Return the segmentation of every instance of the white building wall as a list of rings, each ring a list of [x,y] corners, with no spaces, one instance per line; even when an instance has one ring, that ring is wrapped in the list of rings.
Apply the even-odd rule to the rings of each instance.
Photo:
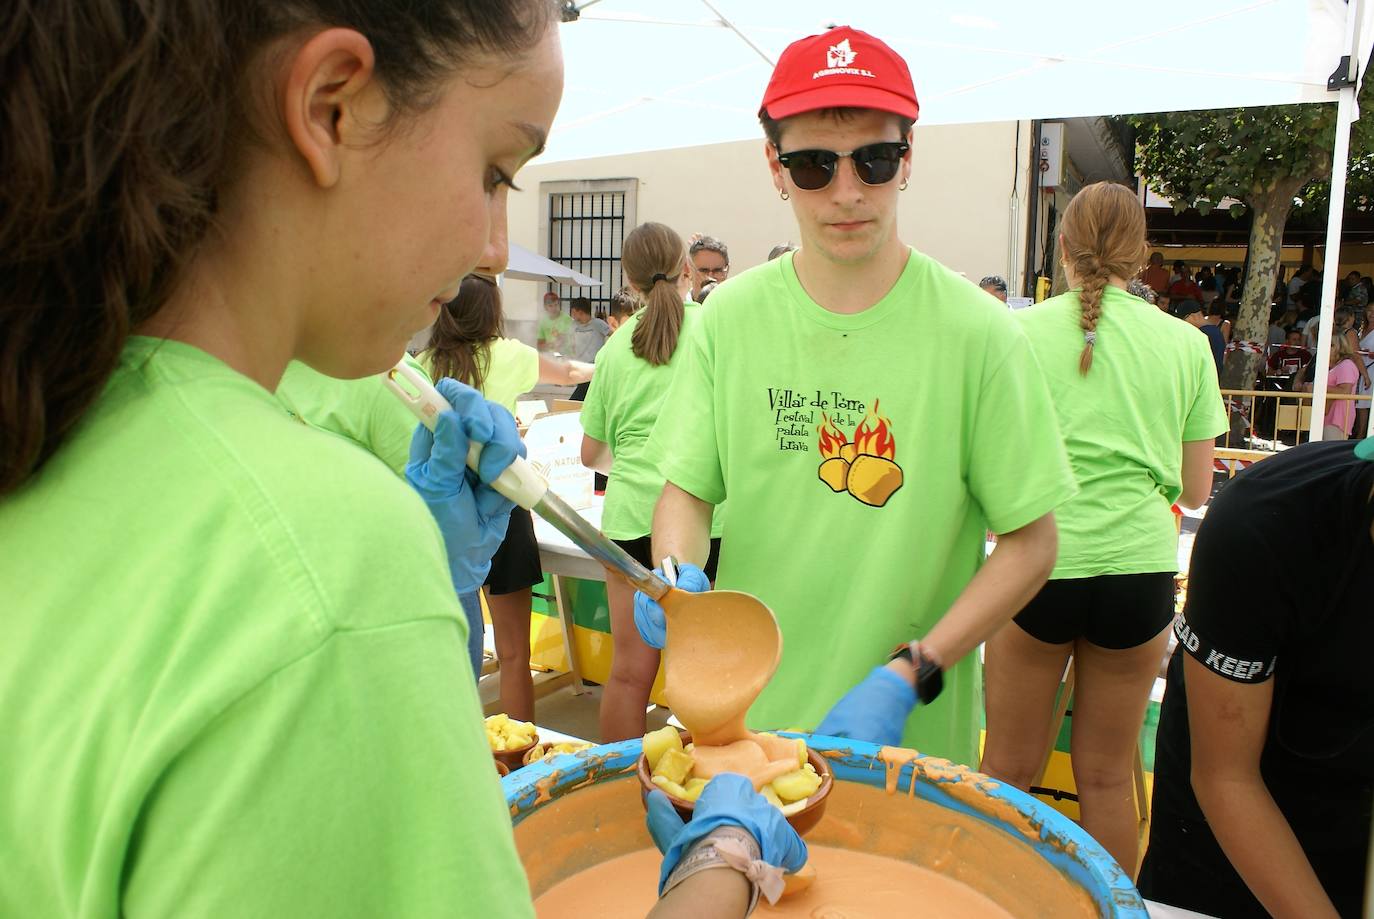
[[[509,240],[547,255],[547,226],[541,226],[540,183],[630,177],[638,180],[634,214],[638,222],[653,220],[669,224],[685,237],[696,231],[718,237],[729,246],[732,274],[762,262],[773,245],[800,242],[789,204],[779,199],[770,182],[762,139],[749,141],[546,164],[532,163],[515,180],[525,190],[509,197]],[[1024,245],[1030,124],[1022,122],[1019,152],[1016,148],[1016,122],[997,123],[916,128],[911,186],[900,196],[898,226],[902,239],[975,281],[987,274],[1002,274],[1015,293],[1020,283],[1020,247]],[[532,341],[543,285],[530,282],[506,281],[505,304],[509,332]],[[1012,210],[1013,172],[1020,169],[1019,206]]]

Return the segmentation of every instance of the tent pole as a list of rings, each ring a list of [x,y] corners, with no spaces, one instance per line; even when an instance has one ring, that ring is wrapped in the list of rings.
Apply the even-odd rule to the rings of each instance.
[[[711,12],[717,16],[724,27],[732,31],[768,64],[770,68],[775,67],[775,61],[729,19],[723,15],[717,7],[709,0],[702,0],[702,2]]]
[[[1354,75],[1355,32],[1360,2],[1352,0],[1348,3],[1344,48],[1348,56],[1343,61],[1347,69],[1342,80],[1339,73],[1333,74],[1333,83],[1339,85],[1327,227],[1324,258],[1319,333],[1312,380],[1313,388],[1312,408],[1309,423],[1309,439],[1314,442],[1322,439],[1326,409],[1327,375],[1330,368],[1330,350],[1333,328],[1335,291],[1339,278],[1339,266],[1351,124],[1354,117],[1357,82]]]

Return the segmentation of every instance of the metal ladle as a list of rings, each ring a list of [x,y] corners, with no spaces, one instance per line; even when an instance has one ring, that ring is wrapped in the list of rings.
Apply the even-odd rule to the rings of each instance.
[[[622,575],[630,585],[656,600],[666,612],[665,695],[669,707],[702,745],[724,745],[749,736],[744,724],[745,713],[776,670],[782,654],[782,638],[774,613],[760,599],[743,592],[720,589],[696,594],[675,588],[636,561],[549,488],[548,483],[525,459],[519,457],[489,485],[519,506],[537,513],[603,566]],[[439,414],[452,408],[435,388],[403,360],[386,375],[385,384],[432,431]],[[473,442],[466,462],[475,472],[482,446]],[[397,381],[402,376],[414,392]]]

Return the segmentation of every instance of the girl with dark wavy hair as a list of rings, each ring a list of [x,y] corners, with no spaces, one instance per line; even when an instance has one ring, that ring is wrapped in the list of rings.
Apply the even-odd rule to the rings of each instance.
[[[532,910],[481,721],[458,597],[480,586],[511,505],[485,485],[522,450],[510,415],[452,379],[437,384],[454,408],[414,434],[406,484],[355,445],[292,420],[271,394],[292,358],[334,378],[358,378],[388,370],[474,269],[494,274],[505,267],[505,195],[517,170],[542,147],[562,94],[556,6],[543,0],[17,0],[0,26],[0,176],[0,585],[6,634],[0,645],[0,767],[8,792],[0,801],[0,916],[529,916]],[[714,891],[742,916],[752,889],[741,873],[710,871],[689,877],[670,895],[698,906]],[[796,869],[798,840],[747,814],[761,799],[749,788],[724,807],[776,863],[781,838]],[[464,468],[470,442],[482,443],[479,477]],[[670,852],[682,856],[695,839],[686,828]]]
[[[0,646],[0,720],[8,794],[0,804],[0,849],[15,856],[0,873],[0,915],[509,916],[524,882],[488,753],[455,590],[479,574],[504,530],[506,502],[450,463],[476,439],[490,468],[519,450],[513,424],[468,389],[444,384],[456,410],[413,441],[409,486],[354,446],[292,420],[271,396],[290,359],[344,379],[386,371],[477,264],[501,270],[506,186],[549,129],[562,85],[554,14],[542,0],[402,4],[365,0],[19,0],[0,29],[0,90],[6,121],[0,155],[0,570],[7,639]]]
[[[449,377],[477,388],[485,397],[514,413],[517,398],[540,383],[566,385],[590,381],[595,366],[542,353],[526,343],[504,336],[502,292],[492,278],[474,274],[463,281],[458,294],[439,313],[420,361],[434,378]],[[512,510],[505,535],[494,556],[483,587],[493,627],[495,650],[499,662],[500,708],[511,718],[533,722],[535,715],[533,679],[530,672],[532,588],[544,580],[531,512],[518,507]],[[480,618],[476,638],[481,641]]]

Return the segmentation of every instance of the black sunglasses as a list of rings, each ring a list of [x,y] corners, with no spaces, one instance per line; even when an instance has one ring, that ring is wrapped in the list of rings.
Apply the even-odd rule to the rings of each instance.
[[[846,157],[851,159],[857,176],[865,185],[876,186],[886,184],[897,175],[903,157],[910,148],[906,142],[879,142],[862,146],[850,152],[838,152],[816,149],[779,153],[778,158],[782,166],[788,169],[794,184],[802,190],[818,190],[826,187],[833,180],[839,159]]]

